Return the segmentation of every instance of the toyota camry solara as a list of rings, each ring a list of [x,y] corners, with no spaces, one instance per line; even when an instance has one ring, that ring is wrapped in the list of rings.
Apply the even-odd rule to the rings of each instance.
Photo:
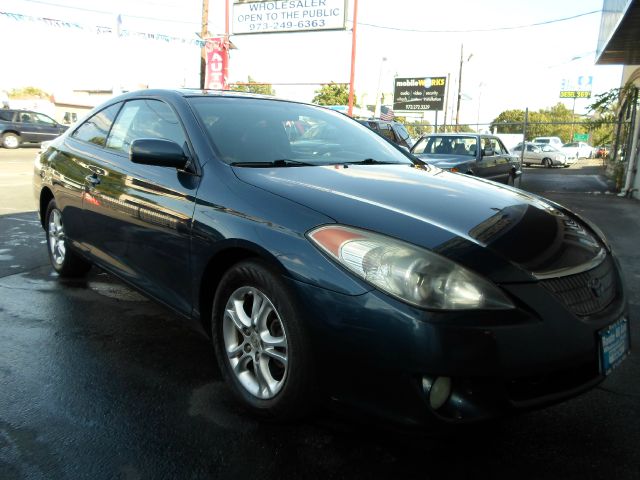
[[[629,316],[619,266],[606,240],[596,227],[561,206],[513,188],[429,166],[345,115],[312,105],[226,92],[148,90],[130,93],[110,100],[45,148],[36,162],[34,186],[52,265],[60,276],[81,276],[94,264],[202,325],[210,335],[223,376],[248,411],[280,419],[300,416],[324,398],[406,424],[425,424],[430,421],[469,422],[546,405],[570,398],[600,383],[629,352]]]

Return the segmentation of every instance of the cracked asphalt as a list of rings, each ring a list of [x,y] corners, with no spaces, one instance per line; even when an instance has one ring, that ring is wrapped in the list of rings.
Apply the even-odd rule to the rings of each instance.
[[[597,479],[601,478],[640,479],[640,360],[636,351],[598,388],[563,404],[447,436],[393,431],[347,411],[326,407],[302,422],[281,425],[254,420],[239,407],[220,377],[209,341],[201,331],[96,268],[85,281],[61,281],[49,268],[44,235],[35,213],[14,208],[0,217],[0,479],[172,479],[305,478],[316,479],[439,478]],[[632,338],[640,338],[640,258],[637,240],[640,236],[640,203],[615,197],[562,191],[548,196],[594,220],[605,232],[621,260],[631,300]],[[565,173],[538,169],[531,176],[544,190],[545,176]],[[0,150],[0,172],[3,161],[11,152]],[[591,184],[583,184],[583,191],[590,191]]]

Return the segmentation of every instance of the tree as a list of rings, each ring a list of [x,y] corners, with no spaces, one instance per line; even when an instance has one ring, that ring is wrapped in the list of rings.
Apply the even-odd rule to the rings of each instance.
[[[507,110],[500,113],[493,121],[490,126],[491,131],[497,131],[497,133],[507,133],[511,134],[516,133],[522,133],[525,114],[524,110],[516,109],[511,110]]]
[[[620,101],[629,94],[634,84],[629,83],[623,87],[613,88],[595,96],[595,100],[586,109],[594,116],[586,122],[592,138],[593,145],[600,145],[613,144],[615,140],[616,130],[616,124],[618,121],[618,111],[620,107]]]
[[[347,105],[349,100],[349,89],[347,84],[341,84],[331,83],[322,86],[320,89],[315,91],[315,95],[312,101],[312,103],[325,106],[334,105]],[[355,94],[354,96],[354,104],[356,103]]]
[[[231,90],[243,92],[275,96],[276,93],[271,84],[254,84],[261,82],[257,82],[250,76],[248,76],[247,83],[251,84],[253,85],[242,85],[232,84]]]
[[[39,88],[31,86],[21,88],[13,89],[8,93],[8,97],[12,99],[32,99],[37,98],[48,99],[50,98],[50,94]]]

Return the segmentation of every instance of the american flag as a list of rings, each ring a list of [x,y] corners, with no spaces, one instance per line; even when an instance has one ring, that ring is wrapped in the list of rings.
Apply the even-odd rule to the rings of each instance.
[[[394,119],[395,115],[393,110],[389,107],[385,106],[381,106],[381,113],[380,117],[382,121],[383,120],[390,121]]]

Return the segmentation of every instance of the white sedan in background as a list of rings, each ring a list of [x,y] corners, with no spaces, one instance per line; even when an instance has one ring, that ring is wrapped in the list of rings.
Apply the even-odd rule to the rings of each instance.
[[[525,166],[540,165],[550,168],[556,166],[568,167],[572,164],[576,162],[577,159],[574,154],[567,152],[563,152],[553,146],[546,144],[538,144],[527,142],[522,162]],[[522,155],[522,145],[521,143],[512,149],[512,153],[519,156]]]
[[[585,142],[571,142],[563,145],[561,149],[564,153],[570,154],[578,158],[592,158],[594,155],[594,148]]]

